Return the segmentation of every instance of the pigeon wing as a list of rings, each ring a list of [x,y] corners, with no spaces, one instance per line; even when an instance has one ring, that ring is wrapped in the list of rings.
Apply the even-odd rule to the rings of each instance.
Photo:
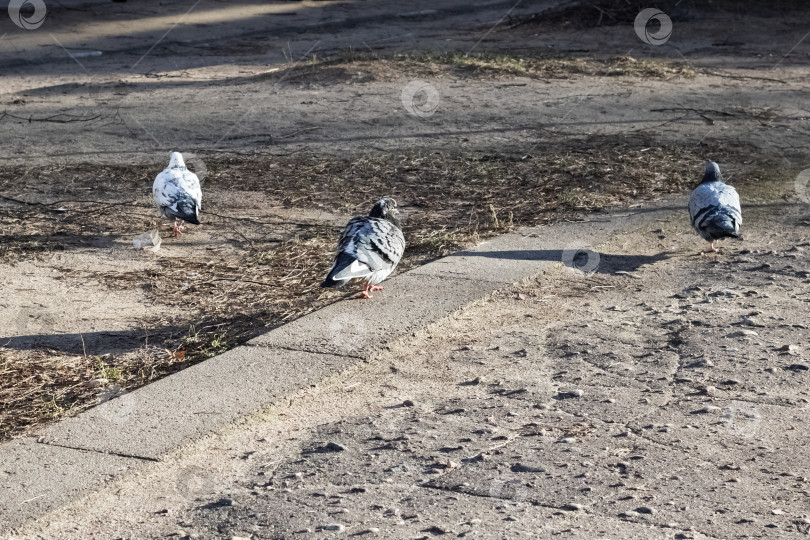
[[[711,235],[710,231],[716,221],[724,222],[723,228],[727,231],[736,235],[742,222],[742,217],[739,196],[735,189],[731,186],[720,182],[714,182],[699,185],[691,194],[689,204],[690,219],[692,227],[706,239],[706,234]]]
[[[404,237],[400,229],[388,221],[376,218],[360,217],[351,220],[344,231],[339,243],[339,255],[347,255],[354,259],[352,263],[332,277],[336,280],[342,280],[357,277],[364,277],[381,270],[393,270],[401,258],[405,245]]]
[[[198,208],[201,208],[202,192],[199,180],[195,173],[187,170],[182,172],[182,177],[180,181],[180,186],[182,190],[189,194],[196,204]]]
[[[153,185],[153,194],[155,202],[159,207],[173,207],[179,198],[181,192],[180,181],[182,176],[179,171],[171,169],[166,169],[157,176]]]
[[[718,201],[720,205],[736,218],[738,227],[742,222],[741,208],[740,203],[739,196],[734,187],[723,183],[720,187],[718,194]]]

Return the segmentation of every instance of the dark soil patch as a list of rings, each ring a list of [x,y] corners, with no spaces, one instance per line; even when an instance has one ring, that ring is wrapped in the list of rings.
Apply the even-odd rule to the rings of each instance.
[[[694,19],[703,14],[718,14],[726,13],[741,17],[782,17],[787,13],[805,13],[806,3],[799,0],[790,0],[779,2],[777,8],[773,2],[762,0],[713,0],[709,1],[695,0],[660,0],[652,3],[646,0],[598,0],[578,2],[551,8],[532,14],[512,18],[503,25],[505,30],[525,26],[555,28],[593,28],[602,26],[631,25],[641,10],[653,7],[663,11],[672,18],[683,21]]]

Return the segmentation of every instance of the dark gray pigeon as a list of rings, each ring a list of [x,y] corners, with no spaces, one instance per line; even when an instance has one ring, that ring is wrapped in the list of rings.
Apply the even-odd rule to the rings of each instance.
[[[742,223],[742,218],[739,197],[735,189],[731,186],[724,183],[719,167],[713,160],[707,164],[701,184],[692,192],[689,203],[689,209],[692,226],[699,235],[711,245],[706,252],[713,252],[717,251],[713,243],[719,239],[732,237],[739,238],[739,230]]]
[[[396,200],[389,197],[382,197],[373,207],[367,217],[356,217],[349,221],[339,241],[338,250],[334,263],[322,287],[342,287],[352,279],[361,277],[366,283],[366,288],[358,297],[363,298],[371,298],[369,291],[382,290],[378,285],[391,274],[400,260],[405,249],[405,240],[402,232]]]
[[[156,178],[153,184],[153,195],[155,203],[162,214],[168,218],[174,220],[172,237],[182,233],[183,224],[180,220],[197,225],[199,224],[199,212],[201,208],[202,193],[198,177],[186,168],[182,155],[178,152],[172,152],[170,156],[170,164]]]

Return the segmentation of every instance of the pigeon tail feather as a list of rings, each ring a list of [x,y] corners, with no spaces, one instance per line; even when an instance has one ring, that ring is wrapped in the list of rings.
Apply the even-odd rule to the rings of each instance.
[[[332,269],[321,286],[324,287],[336,287],[338,288],[343,286],[354,277],[363,277],[368,275],[371,271],[366,266],[361,264],[357,261],[356,257],[347,253],[340,253],[337,257]]]
[[[197,225],[200,224],[197,213],[197,206],[193,199],[189,195],[184,195],[177,203],[177,210],[175,213],[177,217],[189,223]]]
[[[709,237],[715,239],[730,238],[739,238],[739,234],[732,218],[729,216],[718,215],[713,219],[702,227]]]

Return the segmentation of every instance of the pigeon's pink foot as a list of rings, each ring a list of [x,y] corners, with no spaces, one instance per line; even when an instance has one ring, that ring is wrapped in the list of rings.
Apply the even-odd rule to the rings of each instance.
[[[369,284],[367,284],[365,289],[361,294],[360,292],[356,298],[361,299],[370,299],[373,297],[369,294],[369,290],[378,290],[382,288],[380,287],[375,287]]]
[[[172,232],[171,236],[173,237],[177,237],[183,234],[184,225],[183,225],[181,221],[179,224],[177,220],[176,220],[172,228]]]
[[[376,286],[372,285],[368,290],[374,291],[383,290],[383,287],[381,286]]]
[[[714,247],[714,242],[711,242],[709,247],[706,249],[705,253],[715,253],[719,251]]]

